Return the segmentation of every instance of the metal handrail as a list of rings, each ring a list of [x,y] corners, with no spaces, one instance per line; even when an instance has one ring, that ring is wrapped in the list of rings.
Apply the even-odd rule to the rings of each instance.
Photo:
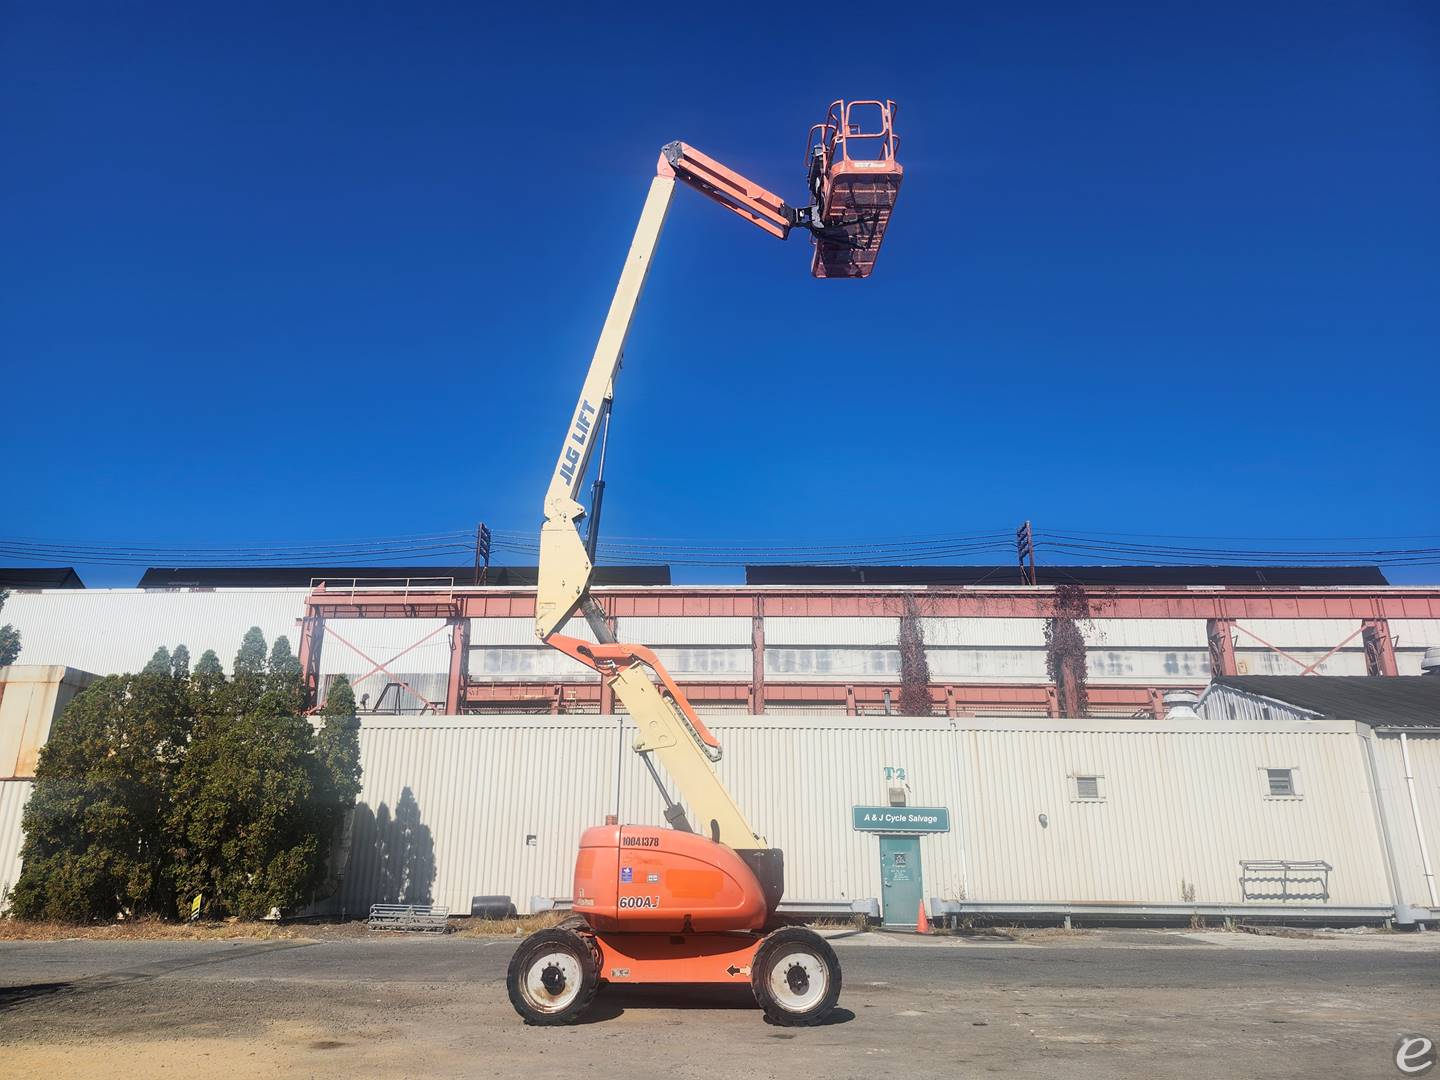
[[[450,591],[455,587],[455,577],[438,575],[434,577],[356,577],[346,578],[324,577],[311,577],[310,586],[312,591],[321,590],[333,595],[354,595],[362,591],[400,593],[407,596],[413,591],[429,593],[441,590]]]
[[[882,140],[884,152],[880,158],[871,160],[894,161],[898,152],[899,137],[894,134],[894,119],[898,108],[893,100],[834,101],[830,106],[825,121],[811,127],[807,136],[806,160],[808,164],[817,146],[822,149],[827,170],[835,159],[838,147],[841,159],[847,161],[853,160],[848,153],[847,140]],[[880,130],[871,132],[852,130],[851,113],[857,107],[874,107],[880,110]]]

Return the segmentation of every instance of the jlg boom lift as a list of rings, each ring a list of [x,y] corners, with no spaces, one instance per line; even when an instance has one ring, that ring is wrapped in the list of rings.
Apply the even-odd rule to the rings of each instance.
[[[535,631],[541,640],[595,670],[607,681],[637,726],[636,750],[660,789],[670,829],[609,823],[584,831],[574,873],[573,917],[560,927],[532,934],[517,951],[506,974],[510,999],[523,1018],[535,1024],[569,1024],[585,1010],[602,982],[634,984],[749,984],[765,1013],[777,1024],[806,1025],[821,1022],[837,1002],[842,976],[834,952],[821,936],[801,927],[772,928],[783,891],[783,859],[750,824],[713,771],[721,747],[651,649],[617,642],[600,604],[589,595],[603,489],[604,451],[614,387],[627,335],[677,181],[684,183],[779,239],[803,227],[813,238],[812,275],[821,278],[866,278],[872,271],[904,174],[896,159],[893,101],[834,102],[823,123],[812,127],[807,147],[808,204],[798,208],[680,141],[663,148],[625,265],[546,494],[540,547]],[[577,499],[597,443],[601,452],[585,538],[577,529],[588,513]],[[558,632],[578,610],[586,618],[598,645]],[[651,757],[657,758],[679,795],[673,799]]]

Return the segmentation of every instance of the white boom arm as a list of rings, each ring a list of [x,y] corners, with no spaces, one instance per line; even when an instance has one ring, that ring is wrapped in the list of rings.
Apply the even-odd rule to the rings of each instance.
[[[614,379],[620,366],[625,342],[656,249],[676,183],[673,176],[657,175],[653,180],[573,416],[546,493],[540,544],[535,632],[542,641],[564,625],[585,597],[593,567],[577,527],[586,512],[576,497],[583,482],[598,433],[596,422],[605,401],[612,396]]]

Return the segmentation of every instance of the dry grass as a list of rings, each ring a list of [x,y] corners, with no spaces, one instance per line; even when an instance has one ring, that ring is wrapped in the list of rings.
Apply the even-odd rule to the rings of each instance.
[[[867,930],[871,929],[869,921],[865,915],[858,913],[848,918],[808,920],[802,924],[814,930]]]
[[[484,938],[528,935],[536,931],[557,926],[570,916],[570,912],[547,912],[538,914],[499,919],[466,918],[462,920],[451,920],[457,927],[455,932],[462,937]]]
[[[200,940],[252,939],[269,940],[351,936],[364,932],[363,924],[279,924],[270,922],[234,920],[179,923],[148,919],[102,925],[85,925],[0,918],[0,941],[107,940]]]

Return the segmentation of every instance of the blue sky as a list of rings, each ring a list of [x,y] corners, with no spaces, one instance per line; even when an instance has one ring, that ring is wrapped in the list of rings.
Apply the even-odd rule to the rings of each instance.
[[[398,535],[474,527],[538,528],[542,492],[662,143],[680,137],[798,202],[805,131],[835,96],[897,99],[906,183],[875,277],[865,282],[812,281],[804,236],[776,242],[687,191],[678,194],[626,356],[611,448],[606,533],[623,536],[820,540],[1001,530],[1028,518],[1052,529],[1257,536],[1440,534],[1433,468],[1440,452],[1440,7],[1421,2],[1333,4],[956,5],[933,9],[834,5],[741,19],[678,5],[497,15],[498,6],[114,5],[0,3],[0,328],[5,406],[0,441],[10,483],[0,535],[200,545]],[[90,584],[133,582],[132,568],[84,568]],[[1393,575],[1434,581],[1435,567]]]

